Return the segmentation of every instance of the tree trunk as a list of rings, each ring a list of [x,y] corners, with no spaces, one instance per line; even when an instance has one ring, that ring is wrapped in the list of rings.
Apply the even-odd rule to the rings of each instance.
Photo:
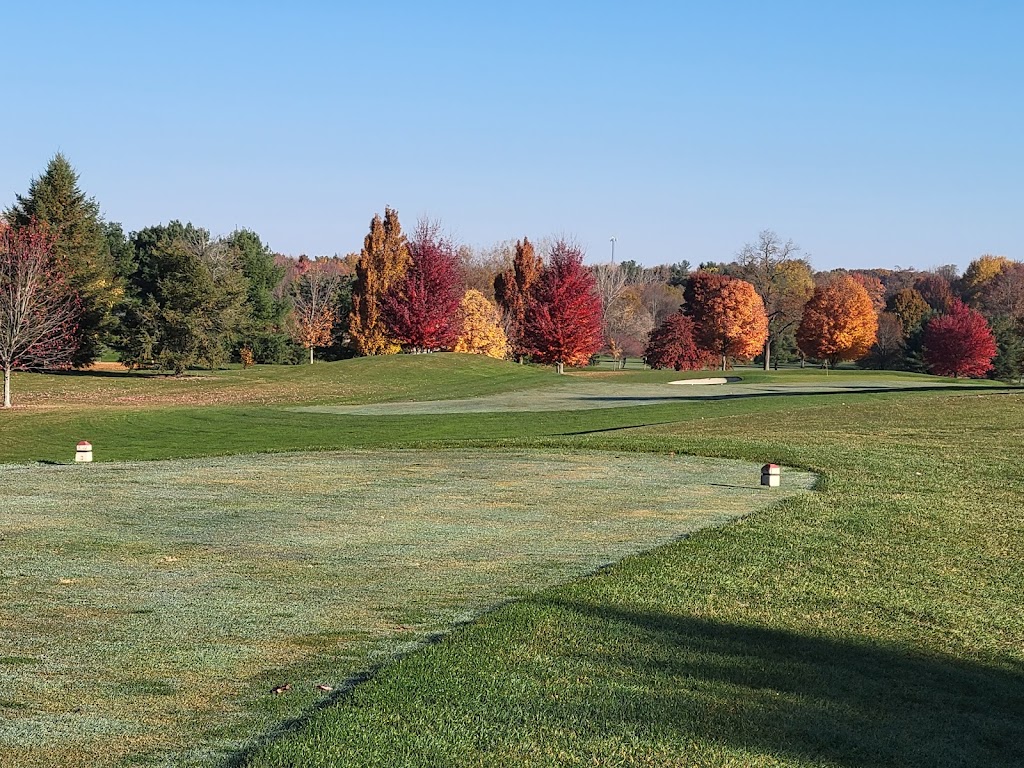
[[[11,368],[5,365],[4,370],[3,397],[3,408],[10,408],[11,406],[10,390]]]
[[[560,376],[564,374],[564,363],[560,361],[556,364],[557,368],[557,372]]]
[[[724,353],[721,357],[721,369],[722,371],[726,371],[726,369],[727,359],[725,354]]]
[[[771,347],[771,337],[769,336],[766,340],[764,346],[764,364],[763,371],[770,371]]]

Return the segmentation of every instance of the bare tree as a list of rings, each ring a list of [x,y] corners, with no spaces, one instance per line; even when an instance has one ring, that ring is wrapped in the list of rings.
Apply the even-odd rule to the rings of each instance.
[[[52,240],[43,227],[33,223],[16,231],[4,226],[0,232],[0,365],[4,369],[3,408],[11,408],[10,380],[13,369],[44,369],[69,364],[77,346],[76,333],[81,311],[78,296],[68,283],[65,271],[52,252]]]
[[[620,298],[627,286],[628,272],[617,265],[610,263],[603,263],[592,266],[590,270],[595,282],[597,293],[601,301],[603,331],[606,341],[609,335],[608,319],[612,305]]]
[[[751,283],[763,300],[769,323],[769,332],[763,347],[763,366],[766,371],[770,368],[771,349],[776,340],[799,322],[801,313],[814,288],[810,266],[807,260],[798,256],[802,249],[791,240],[782,242],[776,233],[770,230],[761,230],[756,244],[746,244],[736,257],[741,269],[738,276]]]

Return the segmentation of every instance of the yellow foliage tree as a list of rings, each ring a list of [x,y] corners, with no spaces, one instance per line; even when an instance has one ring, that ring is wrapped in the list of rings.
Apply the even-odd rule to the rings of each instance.
[[[797,342],[801,351],[806,355],[834,365],[843,360],[856,360],[866,355],[876,340],[878,328],[878,317],[866,288],[849,275],[840,275],[817,287],[805,307],[797,333]]]
[[[1006,268],[1010,261],[1007,257],[986,254],[971,262],[965,271],[961,280],[961,287],[965,302],[972,306],[977,306],[981,295],[985,287]]]
[[[454,347],[455,352],[481,354],[498,359],[504,359],[509,351],[509,343],[505,332],[501,326],[497,309],[479,290],[471,289],[464,294],[460,304],[460,312],[462,319],[462,331]]]
[[[362,355],[397,354],[402,347],[389,336],[381,315],[381,303],[384,295],[392,286],[403,278],[411,261],[407,240],[402,232],[396,211],[387,207],[383,221],[379,215],[374,216],[356,267],[356,281],[353,288],[349,330],[356,351]]]

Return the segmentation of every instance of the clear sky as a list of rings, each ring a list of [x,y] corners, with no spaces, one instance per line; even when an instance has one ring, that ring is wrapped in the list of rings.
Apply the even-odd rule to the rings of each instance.
[[[421,215],[437,219],[461,242],[483,247],[507,238],[572,235],[588,249],[588,261],[608,260],[611,235],[617,238],[616,257],[649,264],[729,260],[764,227],[801,244],[816,268],[960,265],[986,252],[1024,259],[1024,2],[865,1],[577,2],[186,2],[66,2],[6,4],[0,53],[6,96],[0,127],[0,203],[8,206],[58,149],[68,157],[106,217],[132,230],[178,217],[224,235],[237,227],[254,228],[275,251],[315,255],[358,251],[372,215],[391,204],[409,229]]]

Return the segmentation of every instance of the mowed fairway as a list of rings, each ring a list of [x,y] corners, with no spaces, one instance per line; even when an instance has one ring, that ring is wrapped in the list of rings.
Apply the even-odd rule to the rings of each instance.
[[[563,451],[419,451],[413,450],[256,456],[84,466],[11,466],[0,475],[4,556],[0,617],[5,685],[0,697],[0,765],[114,765],[147,757],[174,765],[210,762],[325,696],[314,685],[338,686],[371,663],[472,617],[488,606],[591,571],[598,566],[710,524],[720,524],[811,487],[811,474],[793,473],[782,490],[760,488],[757,465],[692,458]],[[287,681],[292,691],[275,697],[270,689]]]

